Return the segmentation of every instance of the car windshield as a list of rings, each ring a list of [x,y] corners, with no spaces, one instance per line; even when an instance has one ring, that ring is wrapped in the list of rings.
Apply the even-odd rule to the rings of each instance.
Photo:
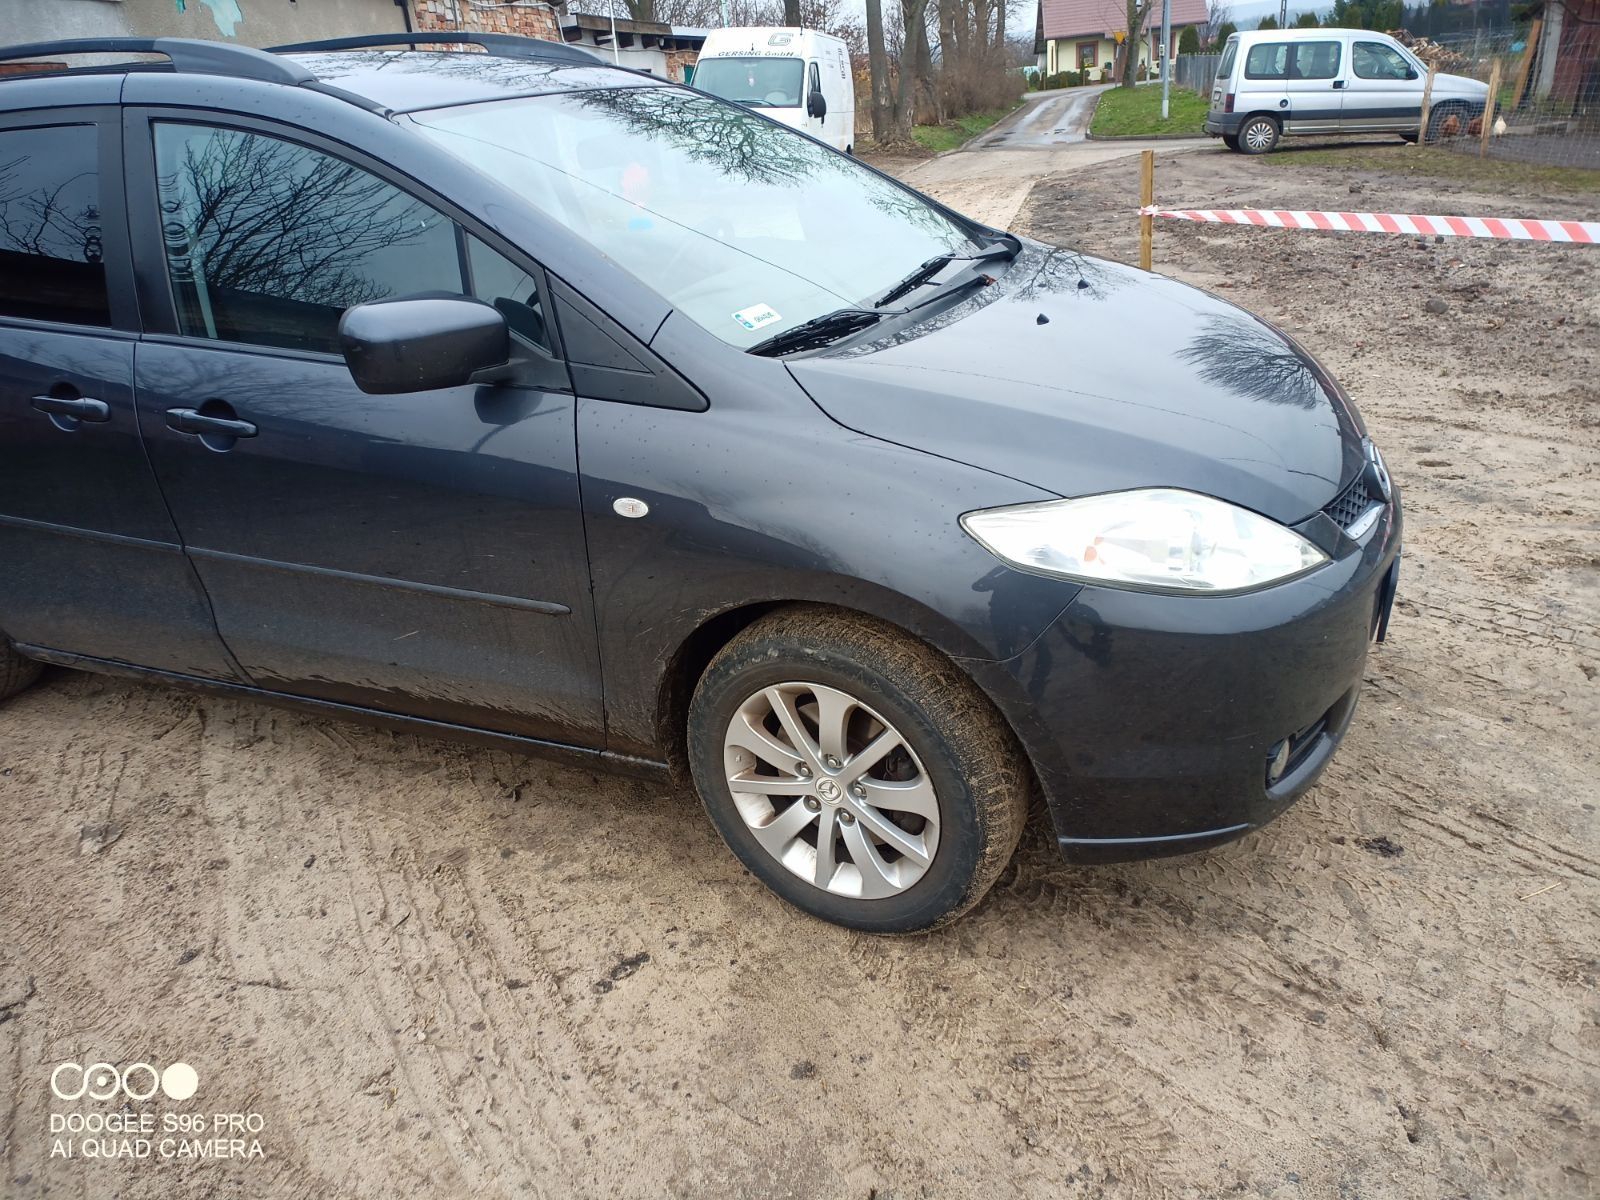
[[[521,196],[636,276],[687,316],[726,342],[746,348],[815,317],[870,302],[931,257],[977,250],[969,234],[926,201],[848,158],[743,108],[672,87],[629,87],[495,101],[413,114],[413,119],[432,140]]]
[[[803,64],[800,59],[789,57],[715,57],[701,59],[696,65],[693,84],[701,90],[734,102],[759,106],[796,107],[802,103],[801,95]]]

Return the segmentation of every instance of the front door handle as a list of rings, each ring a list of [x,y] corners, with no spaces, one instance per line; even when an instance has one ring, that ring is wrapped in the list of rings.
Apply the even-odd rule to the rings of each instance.
[[[259,430],[255,424],[241,419],[209,415],[190,408],[176,408],[166,411],[166,424],[177,432],[196,435],[217,435],[234,438],[247,438],[256,436]]]
[[[47,395],[39,395],[31,398],[32,407],[39,412],[75,418],[81,421],[104,422],[110,419],[110,408],[106,402],[88,397],[74,397],[70,398]]]
[[[1345,88],[1346,84],[1345,80],[1339,79],[1341,80],[1334,80],[1331,87],[1336,90]]]

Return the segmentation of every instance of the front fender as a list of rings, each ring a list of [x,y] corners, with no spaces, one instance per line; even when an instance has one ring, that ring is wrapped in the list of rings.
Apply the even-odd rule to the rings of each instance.
[[[580,400],[578,423],[583,498],[606,708],[608,748],[622,753],[658,755],[658,710],[663,681],[682,646],[708,622],[741,606],[812,600],[856,610],[891,622],[958,659],[1008,659],[1028,647],[1070,603],[1080,587],[1007,568],[963,532],[957,518],[972,509],[1047,499],[1049,494],[1026,484],[845,430],[798,397],[800,404],[760,408],[713,404],[707,412],[689,412]],[[622,497],[642,500],[650,511],[638,519],[620,515],[613,506]]]

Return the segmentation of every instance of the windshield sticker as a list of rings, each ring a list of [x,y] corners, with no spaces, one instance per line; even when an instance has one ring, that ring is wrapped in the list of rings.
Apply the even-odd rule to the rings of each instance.
[[[733,319],[750,331],[757,330],[780,319],[780,314],[764,302],[733,313]]]

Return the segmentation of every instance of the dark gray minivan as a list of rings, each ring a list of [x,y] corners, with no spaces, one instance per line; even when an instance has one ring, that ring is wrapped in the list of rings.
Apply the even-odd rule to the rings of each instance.
[[[46,663],[135,676],[692,781],[723,839],[758,878],[805,911],[859,929],[890,932],[932,928],[976,903],[1006,864],[1037,794],[1067,858],[1093,862],[1204,849],[1258,828],[1311,787],[1351,724],[1370,639],[1382,636],[1394,594],[1402,522],[1397,496],[1351,399],[1302,346],[1249,312],[1173,281],[982,226],[759,113],[541,41],[449,34],[486,52],[415,50],[426,35],[389,35],[271,51],[175,40],[56,43],[0,51],[38,66],[0,82],[0,696],[21,691]],[[62,66],[86,51],[113,65]]]

